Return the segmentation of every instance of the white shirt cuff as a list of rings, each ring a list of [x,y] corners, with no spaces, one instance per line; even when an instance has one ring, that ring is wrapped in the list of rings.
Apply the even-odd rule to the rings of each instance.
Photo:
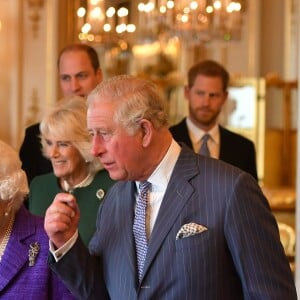
[[[76,230],[76,231],[72,237],[61,247],[57,249],[56,250],[52,242],[49,239],[49,248],[50,252],[53,256],[56,262],[58,262],[72,247],[75,243],[78,237],[78,230]]]

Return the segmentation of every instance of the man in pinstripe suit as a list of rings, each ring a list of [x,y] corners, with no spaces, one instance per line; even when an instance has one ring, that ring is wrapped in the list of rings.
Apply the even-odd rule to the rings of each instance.
[[[118,76],[102,82],[89,96],[88,127],[93,139],[92,153],[98,157],[113,179],[120,180],[109,191],[98,214],[97,229],[87,250],[77,232],[79,212],[74,196],[70,194],[58,194],[46,213],[45,226],[50,242],[49,262],[51,267],[79,299],[158,299],[162,300],[177,299],[233,300],[238,299],[297,299],[293,277],[280,240],[276,222],[264,197],[255,179],[247,173],[224,162],[195,154],[192,150],[175,142],[168,128],[166,111],[154,85],[148,81],[129,76]],[[133,226],[137,196],[136,184],[146,180],[151,183],[152,188],[149,194],[146,224],[148,243],[148,248],[140,280],[138,276]]]

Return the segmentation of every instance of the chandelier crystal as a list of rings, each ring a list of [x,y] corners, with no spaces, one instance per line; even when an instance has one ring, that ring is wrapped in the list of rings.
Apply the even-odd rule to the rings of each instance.
[[[122,6],[122,1],[114,1],[114,3],[119,2],[118,7],[110,6],[110,1],[100,0],[87,0],[86,8],[80,7],[77,12],[78,20],[79,39],[104,43],[126,37],[130,33],[134,34],[136,43],[143,43],[152,42],[158,39],[162,36],[168,38],[177,37],[186,42],[197,44],[214,40],[222,40],[226,41],[239,40],[241,36],[243,20],[242,18],[246,8],[245,0],[152,0],[136,2],[137,1],[126,1],[128,8]],[[136,24],[130,23],[130,19],[136,20]]]
[[[129,9],[123,6],[117,8],[109,5],[110,1],[98,0],[87,0],[85,7],[83,6],[79,7],[77,11],[77,21],[79,34],[78,36],[79,40],[107,44],[116,43],[123,36],[127,33],[131,33],[135,32],[136,28],[134,24],[128,22],[129,18]]]
[[[242,14],[245,10],[245,1],[217,0],[183,0],[179,1],[171,0],[151,0],[147,2],[140,2],[138,5],[139,22],[137,27],[140,37],[163,34],[170,36],[177,36],[188,42],[196,43],[207,42],[217,39],[226,41],[237,40],[241,39],[242,19]]]

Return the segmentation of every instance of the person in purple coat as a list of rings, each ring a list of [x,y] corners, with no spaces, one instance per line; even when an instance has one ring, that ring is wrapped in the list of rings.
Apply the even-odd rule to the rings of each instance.
[[[47,262],[48,248],[49,250],[48,238],[44,230],[43,223],[43,218],[32,215],[23,204],[24,199],[28,193],[28,185],[25,173],[21,168],[21,164],[17,152],[10,146],[2,141],[0,141],[0,154],[1,158],[0,171],[0,299],[37,299],[41,300],[46,299],[76,299],[67,289],[54,273],[49,268]]]

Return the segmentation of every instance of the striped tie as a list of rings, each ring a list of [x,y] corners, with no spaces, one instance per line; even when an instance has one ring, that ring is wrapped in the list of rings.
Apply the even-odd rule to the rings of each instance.
[[[147,204],[148,192],[151,186],[151,183],[147,181],[140,183],[139,188],[140,192],[137,200],[133,228],[133,232],[135,240],[137,260],[138,273],[139,277],[139,281],[141,281],[144,263],[147,251],[148,244],[147,240],[146,231],[146,214]]]
[[[201,140],[202,142],[199,152],[199,154],[209,157],[210,155],[210,153],[207,142],[210,137],[210,135],[209,134],[205,134],[202,138]]]

